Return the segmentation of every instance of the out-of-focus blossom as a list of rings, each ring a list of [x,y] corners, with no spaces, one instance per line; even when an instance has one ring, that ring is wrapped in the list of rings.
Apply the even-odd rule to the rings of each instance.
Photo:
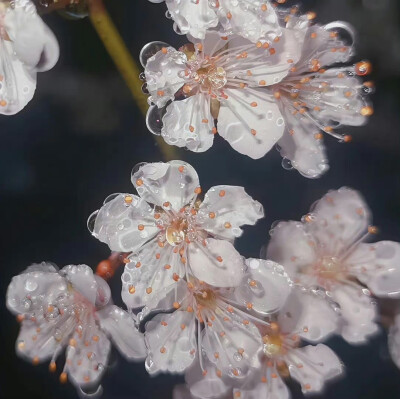
[[[390,329],[388,339],[389,350],[394,363],[396,364],[399,369],[400,369],[400,314],[399,314],[395,317],[393,326]]]
[[[262,348],[261,336],[254,322],[269,325],[269,323],[263,321],[261,316],[280,309],[290,292],[289,280],[281,267],[273,262],[251,259],[246,262],[257,269],[257,280],[252,279],[249,273],[242,277],[241,285],[236,289],[216,288],[196,279],[192,279],[188,282],[180,281],[175,285],[175,289],[163,303],[163,310],[176,309],[173,313],[164,314],[160,313],[146,324],[145,338],[148,349],[148,356],[146,360],[146,369],[152,374],[162,371],[182,372],[192,364],[198,353],[199,357],[199,366],[210,381],[216,377],[229,376],[235,379],[244,377],[259,364],[259,355]],[[204,354],[214,371],[207,369],[202,359]],[[202,385],[197,387],[204,395],[207,388]],[[148,311],[145,307],[142,313],[145,317]],[[222,389],[214,386],[215,389]]]
[[[198,39],[204,39],[208,30],[215,28],[222,35],[236,34],[254,42],[261,40],[269,40],[273,39],[281,34],[281,30],[273,2],[269,0],[186,0],[165,0],[168,10],[168,14],[174,21],[174,28],[177,33],[184,34],[189,34]],[[164,0],[148,0],[154,3],[160,3]]]
[[[377,229],[369,224],[371,219],[368,207],[357,192],[348,188],[342,188],[336,191],[331,191],[313,205],[311,212],[304,217],[301,222],[290,221],[277,224],[271,231],[271,238],[266,251],[267,257],[283,265],[293,280],[307,287],[322,287],[341,308],[340,332],[345,339],[352,343],[361,343],[378,329],[375,323],[376,307],[367,286],[377,297],[400,297],[400,243],[385,241],[369,244],[365,243],[368,236],[375,233]]]
[[[212,146],[215,134],[219,133],[237,151],[255,159],[263,157],[282,136],[284,129],[284,122],[272,91],[268,91],[263,88],[277,83],[288,74],[291,65],[288,61],[298,61],[300,57],[299,39],[293,36],[303,32],[292,31],[273,42],[254,43],[237,36],[221,37],[215,32],[208,32],[203,42],[189,37],[193,43],[183,47],[178,51],[171,47],[165,47],[148,59],[145,68],[145,74],[150,103],[154,103],[148,114],[148,126],[153,133],[159,133],[168,144],[184,147],[196,152],[206,151]],[[159,118],[159,109],[164,107],[161,126],[157,125],[153,128],[153,118]]]
[[[50,70],[56,63],[59,56],[59,49],[57,41],[54,35],[38,15],[35,6],[31,0],[0,0],[0,114],[10,115],[21,111],[33,97],[36,87],[36,73]]]
[[[373,86],[371,82],[363,82],[360,77],[370,74],[371,64],[365,60],[350,66],[343,66],[354,54],[353,44],[354,34],[352,27],[343,22],[335,22],[322,26],[305,23],[304,16],[286,15],[286,30],[302,32],[295,37],[301,37],[305,39],[297,44],[301,47],[301,56],[299,60],[292,63],[289,73],[282,81],[271,87],[285,122],[285,128],[283,136],[278,143],[285,167],[293,167],[306,177],[316,178],[329,168],[322,140],[324,132],[342,142],[349,142],[352,136],[336,133],[335,129],[346,125],[359,126],[364,124],[373,111],[365,96],[372,91]],[[307,18],[314,18],[313,14],[309,13]]]
[[[127,194],[116,194],[108,198],[102,208],[91,216],[90,223],[94,225],[92,231],[94,236],[109,246],[112,251],[133,252],[126,259],[125,271],[122,276],[122,297],[129,309],[145,306],[154,307],[174,288],[181,278],[191,275],[211,285],[222,287],[234,287],[240,284],[244,271],[244,261],[232,244],[233,240],[242,234],[241,226],[245,224],[254,225],[263,215],[263,207],[246,193],[242,187],[228,186],[214,186],[206,193],[203,200],[198,199],[201,192],[198,176],[193,167],[183,161],[173,161],[166,163],[154,163],[140,164],[132,174],[132,181],[139,195]]]
[[[87,265],[69,265],[59,271],[51,264],[45,262],[28,267],[22,274],[13,277],[7,292],[7,306],[10,311],[18,315],[17,319],[22,323],[16,346],[17,353],[25,359],[30,361],[35,365],[50,360],[49,368],[52,373],[56,371],[56,358],[66,349],[66,361],[60,377],[60,382],[66,382],[68,377],[77,388],[83,390],[96,388],[106,368],[111,347],[110,338],[123,355],[130,359],[137,360],[145,358],[146,352],[143,335],[137,329],[134,321],[128,313],[112,304],[110,289],[104,280],[94,274]]]

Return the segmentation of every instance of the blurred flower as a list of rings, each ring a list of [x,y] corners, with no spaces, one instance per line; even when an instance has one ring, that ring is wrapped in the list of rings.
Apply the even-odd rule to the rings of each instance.
[[[0,114],[10,115],[21,111],[33,97],[36,87],[36,74],[51,69],[57,61],[59,56],[59,49],[57,41],[50,29],[46,26],[38,15],[34,4],[29,0],[0,0]]]
[[[175,291],[168,296],[162,305],[163,311],[176,310],[172,313],[164,314],[160,313],[145,325],[145,338],[148,349],[146,367],[150,374],[162,371],[182,372],[192,364],[197,354],[199,355],[199,365],[203,375],[209,374],[203,362],[203,354],[207,359],[207,363],[215,366],[216,377],[229,376],[233,378],[242,378],[259,365],[259,355],[262,348],[262,340],[255,323],[270,325],[262,320],[262,315],[277,311],[284,303],[290,292],[289,281],[282,267],[272,262],[252,259],[247,261],[257,268],[257,280],[250,279],[250,273],[243,276],[240,285],[236,289],[216,288],[194,278],[187,282],[181,281],[175,285]],[[145,308],[141,317],[145,317],[149,310]],[[212,373],[208,378],[215,378]]]
[[[285,123],[285,128],[283,136],[278,143],[281,154],[284,158],[284,166],[296,168],[304,177],[314,178],[318,177],[328,169],[328,163],[322,142],[323,136],[322,132],[329,134],[342,142],[347,142],[351,140],[351,136],[337,133],[333,130],[344,125],[360,126],[364,124],[373,112],[365,97],[374,89],[371,82],[363,83],[360,77],[369,74],[372,68],[369,62],[363,61],[351,66],[332,66],[348,62],[354,52],[353,46],[354,36],[353,28],[343,22],[333,22],[323,26],[316,25],[310,26],[306,21],[315,17],[314,13],[308,13],[307,19],[291,14],[285,17],[286,27],[289,31],[297,32],[297,37],[304,38],[297,44],[302,47],[300,61],[293,60],[289,73],[283,80],[270,88],[273,92]]]
[[[393,325],[390,329],[388,339],[389,350],[393,361],[400,370],[400,314],[398,314],[395,319]]]
[[[207,33],[210,28],[217,28],[221,34],[236,34],[255,42],[262,39],[269,40],[274,38],[280,35],[281,31],[273,3],[269,0],[189,0],[185,1],[177,0],[165,0],[168,10],[168,14],[175,22],[174,27],[176,32],[182,34],[189,34],[198,39],[204,39]],[[148,0],[154,3],[160,3],[164,0]]]
[[[344,339],[352,343],[360,343],[365,341],[367,336],[378,330],[375,323],[376,307],[366,286],[378,297],[400,297],[400,243],[385,241],[370,244],[364,243],[368,236],[377,232],[376,227],[370,226],[370,213],[364,201],[356,191],[348,188],[330,192],[314,204],[310,214],[303,217],[302,222],[291,221],[278,223],[271,231],[271,238],[266,251],[267,257],[283,265],[293,280],[307,287],[319,287],[328,292],[333,301],[339,304],[341,311],[340,332]]]
[[[93,224],[92,232],[95,237],[104,242],[114,251],[133,253],[126,259],[125,271],[122,276],[122,299],[130,309],[144,306],[155,307],[176,285],[184,276],[193,275],[211,285],[222,287],[234,287],[240,284],[243,275],[244,261],[232,244],[233,240],[242,234],[241,226],[245,224],[254,225],[263,215],[263,207],[246,193],[242,187],[228,186],[214,186],[206,193],[202,202],[199,198],[201,190],[197,174],[193,167],[183,161],[173,161],[166,163],[148,163],[138,165],[132,175],[132,181],[139,195],[127,194],[116,194],[109,197],[101,209],[89,218],[89,225]]]
[[[199,152],[207,151],[213,145],[214,135],[218,132],[236,151],[256,159],[265,155],[282,136],[284,129],[284,120],[280,115],[280,111],[272,92],[262,88],[277,83],[288,73],[291,66],[288,60],[299,60],[300,54],[298,42],[290,32],[274,42],[254,43],[237,36],[221,37],[216,32],[209,32],[201,43],[191,38],[193,43],[182,47],[179,51],[166,46],[148,59],[145,66],[146,87],[150,95],[149,102],[155,104],[148,112],[148,126],[153,133],[161,135],[167,143]],[[162,118],[162,128],[152,129],[153,117],[159,118],[158,108],[165,108],[165,113]],[[149,52],[150,43],[142,52]]]
[[[123,355],[130,359],[145,359],[146,352],[143,335],[139,333],[131,316],[120,308],[112,305],[110,289],[104,280],[94,274],[87,265],[69,265],[58,271],[52,264],[43,262],[29,267],[21,274],[12,279],[7,292],[7,306],[10,311],[18,315],[17,319],[22,323],[16,346],[17,353],[35,365],[50,359],[49,371],[56,372],[56,360],[66,346],[66,362],[60,377],[61,382],[66,382],[68,377],[75,386],[81,390],[97,388],[107,365],[110,349],[110,337]]]

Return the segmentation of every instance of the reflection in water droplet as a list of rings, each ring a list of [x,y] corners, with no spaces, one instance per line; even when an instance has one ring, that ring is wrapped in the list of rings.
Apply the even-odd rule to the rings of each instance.
[[[149,58],[150,58],[163,48],[166,47],[170,47],[167,43],[159,41],[155,41],[147,44],[143,47],[140,53],[139,58],[140,62],[143,67],[145,67]]]

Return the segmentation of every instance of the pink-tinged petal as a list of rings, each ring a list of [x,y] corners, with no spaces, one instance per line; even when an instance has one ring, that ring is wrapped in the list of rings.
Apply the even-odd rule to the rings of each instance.
[[[108,199],[99,211],[89,218],[88,224],[90,224],[92,218],[95,218],[92,234],[102,242],[106,243],[112,251],[127,252],[134,252],[140,249],[140,247],[153,238],[159,231],[155,224],[153,208],[144,200],[137,196],[130,194],[117,194],[114,198],[108,197]]]
[[[173,391],[173,396],[172,394],[173,399],[195,399],[197,398],[193,398],[188,387],[187,386],[183,384],[178,384],[180,385],[175,385]]]
[[[198,217],[199,223],[203,229],[209,232],[214,236],[225,239],[232,240],[236,237],[241,236],[243,232],[241,228],[242,225],[253,225],[260,219],[264,217],[264,211],[262,206],[259,202],[252,199],[245,191],[243,187],[231,186],[221,186],[211,187],[206,194],[198,212]]]
[[[21,274],[13,277],[11,282],[7,289],[6,300],[7,308],[15,314],[33,314],[38,311],[50,301],[53,295],[57,295],[58,293],[67,291],[67,285],[63,278],[58,273],[57,269],[50,263],[43,262],[40,264],[35,264],[29,267]]]
[[[394,321],[393,325],[390,329],[388,337],[388,341],[389,351],[393,361],[397,366],[399,369],[400,367],[400,315],[397,315]]]
[[[280,113],[279,109],[272,96],[262,89],[227,89],[225,92],[228,98],[221,103],[218,119],[218,133],[237,151],[254,159],[262,158],[282,136],[284,129],[284,121]]]
[[[280,102],[280,109],[285,119],[286,125],[284,134],[278,143],[282,157],[290,161],[291,164],[299,173],[308,178],[318,178],[329,169],[328,163],[322,138],[320,133],[320,129],[307,117],[300,114],[293,115],[292,110],[284,104]]]
[[[234,398],[238,397],[241,399],[290,399],[291,395],[289,390],[278,373],[276,373],[274,369],[264,367],[261,375],[256,374],[258,378],[255,383],[249,386],[245,383],[242,389],[234,389]],[[240,393],[240,396],[237,394]]]
[[[98,285],[92,270],[89,266],[85,265],[69,265],[62,268],[60,272],[72,286],[75,290],[79,291],[82,295],[94,305],[96,302],[98,287]]]
[[[271,40],[282,33],[274,7],[270,1],[266,0],[262,3],[264,7],[261,9],[261,2],[252,3],[245,0],[219,0],[220,5],[217,9],[217,13],[221,23],[226,31],[242,36],[254,42],[262,39]]]
[[[341,334],[344,339],[352,344],[365,343],[369,337],[378,331],[377,325],[375,322],[377,311],[376,306],[373,300],[367,293],[363,293],[362,288],[358,289],[347,286],[343,286],[339,287],[336,287],[332,293],[332,299],[339,304],[341,311]]]
[[[345,261],[349,268],[351,273],[367,286],[372,291],[375,296],[381,297],[400,298],[400,243],[389,241],[383,241],[372,244],[359,244],[356,248]]]
[[[260,359],[260,355],[262,348],[262,338],[256,326],[245,319],[244,316],[233,313],[228,313],[230,317],[224,318],[220,315],[216,314],[216,319],[211,326],[206,322],[202,333],[201,344],[208,358],[220,372],[219,374],[234,378],[242,378],[247,376],[251,370],[259,366]]]
[[[79,334],[75,333],[73,337],[73,345],[69,345],[66,352],[66,364],[65,371],[68,375],[69,380],[76,386],[85,389],[94,389],[99,386],[101,378],[107,368],[108,360],[111,348],[110,342],[106,335],[97,326],[92,319],[91,324],[86,325],[85,338],[81,338]]]
[[[205,245],[196,242],[189,245],[187,250],[188,260],[188,265],[193,275],[198,279],[216,287],[235,287],[240,284],[244,273],[244,260],[231,243],[226,241],[209,238],[205,240]]]
[[[302,223],[294,221],[289,221],[287,222],[280,222],[272,228],[270,241],[269,241],[266,252],[266,257],[284,266],[289,275],[295,280],[298,276],[298,272],[302,269],[314,264],[317,260],[316,247],[316,243],[314,239],[305,229]]]
[[[187,384],[189,393],[196,398],[211,399],[224,397],[230,392],[231,394],[231,386],[225,382],[224,378],[218,375],[217,370],[214,364],[209,362],[206,358],[203,358],[203,370],[198,359],[194,362],[190,368],[186,370],[185,376],[185,380]]]
[[[314,343],[322,341],[326,339],[337,330],[339,322],[339,316],[334,310],[334,304],[329,303],[327,298],[322,298],[316,293],[309,293],[298,290],[293,290],[284,306],[278,314],[278,323],[283,332],[296,334],[306,341]]]
[[[46,43],[49,39],[49,34],[46,26],[38,15],[34,4],[30,1],[18,1],[14,6],[7,9],[4,19],[4,28],[12,44],[16,56],[26,67],[34,69],[39,63]],[[54,35],[50,38],[55,41]]]
[[[48,329],[45,321],[44,320],[40,323],[36,321],[28,320],[24,320],[21,324],[20,332],[16,344],[16,351],[18,355],[29,361],[37,363],[38,362],[42,362],[50,359],[57,353],[63,349],[63,348],[54,336],[54,329]]]
[[[167,47],[159,51],[154,55],[148,59],[145,68],[145,72],[147,88],[151,97],[151,101],[160,108],[165,106],[169,100],[173,100],[176,92],[184,85],[185,81],[181,75],[185,72],[187,57],[183,52],[178,51],[171,47]]]
[[[146,348],[144,340],[144,335],[138,331],[131,315],[114,305],[113,305],[96,312],[101,328],[109,335],[121,354],[127,358],[127,359],[140,360],[145,358],[147,354]]]
[[[340,360],[334,352],[327,346],[319,343],[317,346],[306,346],[302,348],[292,350],[287,357],[287,360],[291,376],[297,380],[301,384],[303,392],[318,392],[322,390],[326,381],[342,374],[343,370],[343,366]]]
[[[122,299],[129,309],[138,308],[144,306],[151,308],[156,307],[163,298],[167,296],[170,291],[175,289],[176,284],[185,274],[184,266],[181,261],[179,253],[175,253],[172,246],[168,246],[161,248],[155,239],[151,244],[138,253],[129,257],[129,262],[125,266],[124,272],[121,277],[122,283]]]
[[[338,190],[329,192],[312,206],[312,217],[308,218],[309,222],[306,223],[307,230],[317,239],[322,250],[331,256],[340,256],[358,239],[366,232],[370,221],[370,212],[361,195],[356,191],[345,187]]]
[[[179,32],[183,34],[189,34],[194,37],[200,39],[204,39],[206,35],[207,30],[218,25],[218,19],[216,13],[210,6],[208,2],[200,1],[199,2],[174,0],[166,0],[166,4],[173,20],[179,29]]]
[[[207,150],[213,145],[214,135],[212,131],[214,127],[214,120],[210,113],[210,101],[209,97],[202,94],[196,94],[184,100],[172,102],[167,108],[167,111],[162,120],[163,124],[161,135],[168,144],[180,147],[186,147],[190,150],[196,152],[203,152]]]
[[[235,290],[235,295],[236,301],[244,306],[251,306],[254,311],[266,314],[272,313],[277,311],[283,306],[291,291],[289,279],[282,266],[272,261],[257,259],[247,259],[246,264],[248,268],[245,276],[243,277],[242,282]]]
[[[151,375],[160,372],[182,373],[191,365],[195,358],[197,346],[196,341],[196,320],[193,312],[188,312],[184,310],[178,310],[171,314],[158,314],[146,324],[145,338],[148,349],[148,356],[145,363],[146,369]]]
[[[187,163],[182,161],[171,161],[167,163],[157,162],[159,163],[147,163],[139,165],[138,169],[132,174],[132,181],[138,192],[141,197],[148,202],[153,204],[178,211],[184,206],[190,203],[196,197],[195,189],[199,187],[199,179],[197,173],[193,167]]]

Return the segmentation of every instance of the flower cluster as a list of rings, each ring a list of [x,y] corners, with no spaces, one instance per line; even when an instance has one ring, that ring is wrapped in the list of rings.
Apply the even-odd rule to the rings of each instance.
[[[293,221],[274,223],[269,242],[263,249],[264,259],[242,257],[233,243],[243,232],[243,226],[256,224],[264,215],[263,206],[238,186],[218,185],[203,193],[196,170],[186,162],[176,160],[168,162],[142,163],[133,169],[131,180],[137,192],[111,194],[88,219],[90,233],[115,253],[111,256],[124,259],[121,297],[128,311],[113,305],[108,283],[86,265],[57,267],[49,263],[34,264],[12,279],[7,292],[7,306],[21,324],[16,346],[17,354],[36,365],[49,360],[49,371],[56,372],[58,358],[65,349],[65,360],[60,377],[62,384],[69,379],[83,396],[101,394],[100,380],[106,370],[112,342],[128,360],[143,360],[148,374],[184,373],[186,384],[175,389],[175,399],[198,398],[290,399],[286,380],[296,380],[304,393],[320,392],[327,382],[342,375],[344,367],[335,353],[323,342],[334,333],[340,335],[350,344],[364,343],[379,329],[378,298],[400,299],[400,243],[390,241],[366,242],[378,229],[371,225],[371,213],[360,195],[348,187],[326,193],[299,222]],[[334,130],[343,125],[361,126],[374,111],[365,98],[374,85],[361,79],[372,70],[367,60],[346,67],[353,53],[354,35],[352,28],[340,21],[321,26],[314,23],[315,13],[300,15],[297,8],[281,9],[271,0],[164,0],[177,32],[187,35],[189,43],[178,49],[157,42],[146,45],[141,54],[150,106],[146,121],[151,132],[161,135],[167,143],[198,152],[209,150],[217,132],[237,151],[257,160],[277,144],[286,164],[309,178],[319,177],[328,168],[322,131],[346,143],[351,138]],[[30,0],[0,0],[0,113],[12,114],[21,110],[33,96],[37,72],[50,69],[58,59],[58,45],[49,29],[43,24]],[[396,316],[389,332],[389,350],[400,369],[400,315]],[[104,277],[112,276],[105,265]]]
[[[350,66],[343,66],[353,55],[353,29],[344,22],[335,22],[323,26],[311,24],[316,14],[297,15],[297,9],[275,11],[268,2],[228,1],[189,1],[177,11],[179,1],[170,0],[167,4],[172,16],[187,36],[190,43],[177,50],[167,45],[160,47],[158,42],[144,46],[142,61],[145,67],[146,90],[149,94],[148,128],[154,133],[161,135],[167,143],[198,152],[207,151],[213,144],[214,136],[217,132],[237,151],[255,159],[262,157],[277,143],[286,167],[293,167],[306,177],[317,178],[329,168],[322,140],[325,133],[347,143],[352,137],[334,131],[342,125],[358,126],[364,124],[373,111],[366,98],[373,88],[371,81],[363,83],[360,77],[367,75],[371,70],[370,62],[362,61]],[[201,23],[206,21],[199,9],[214,17],[210,19],[211,26],[220,25],[225,29],[204,31],[205,25],[200,29]],[[186,30],[182,28],[189,16],[192,22]],[[242,18],[250,24],[234,23]],[[154,119],[163,121],[155,125]]]

